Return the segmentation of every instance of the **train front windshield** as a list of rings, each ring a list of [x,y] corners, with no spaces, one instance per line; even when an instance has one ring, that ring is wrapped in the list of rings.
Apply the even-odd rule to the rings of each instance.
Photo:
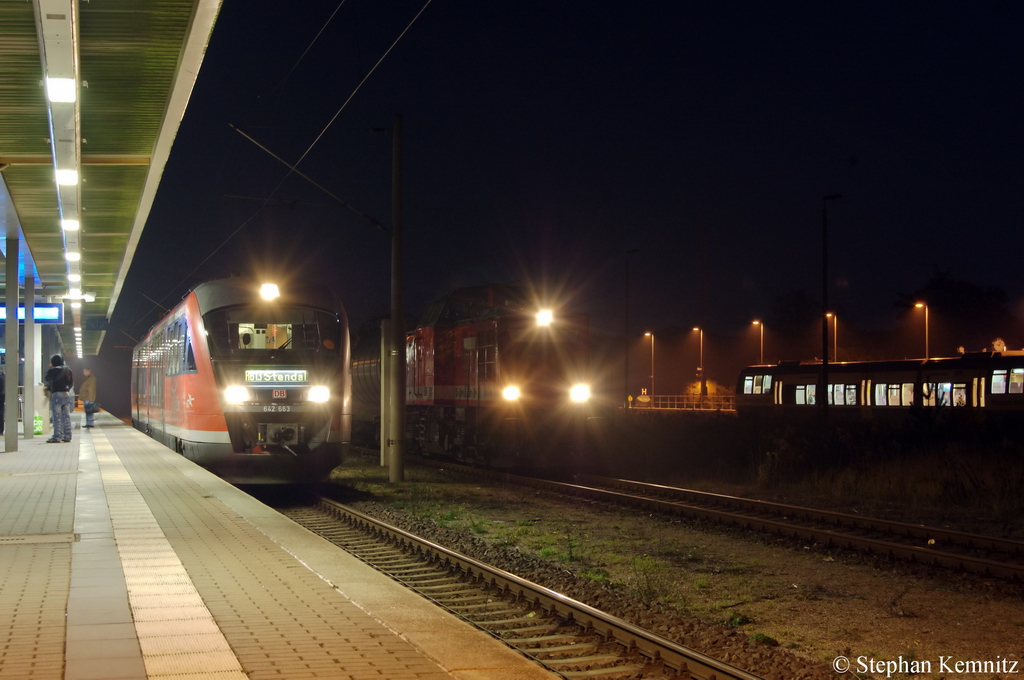
[[[254,306],[229,308],[212,311],[203,317],[213,353],[218,356],[245,355],[251,352],[269,351],[293,353],[320,352],[338,353],[341,346],[341,323],[338,315],[324,310],[301,307],[277,307]]]

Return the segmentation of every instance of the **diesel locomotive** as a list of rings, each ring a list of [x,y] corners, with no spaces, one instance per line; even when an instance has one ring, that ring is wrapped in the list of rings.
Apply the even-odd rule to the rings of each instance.
[[[407,382],[407,439],[410,451],[426,456],[446,456],[469,462],[498,467],[546,467],[573,454],[592,408],[589,356],[589,319],[585,316],[565,313],[543,307],[534,291],[516,285],[491,285],[458,289],[430,304],[414,330],[406,336]],[[366,426],[379,411],[380,336],[364,332],[353,352],[353,377],[358,425]]]
[[[281,286],[232,277],[199,284],[149,332],[133,351],[131,398],[133,426],[193,461],[235,484],[315,483],[324,480],[339,462],[350,437],[351,419],[350,343],[347,316],[339,300],[328,288],[316,285]]]

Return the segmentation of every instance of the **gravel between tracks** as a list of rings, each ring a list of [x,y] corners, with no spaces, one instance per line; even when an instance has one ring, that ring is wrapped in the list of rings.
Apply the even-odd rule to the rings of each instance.
[[[407,468],[405,484],[387,485],[387,472],[365,459],[353,459],[335,473],[340,483],[361,493],[345,501],[366,513],[555,590],[768,679],[788,680],[832,678],[832,660],[841,655],[850,658],[855,672],[866,664],[891,660],[931,664],[931,671],[914,677],[991,679],[999,674],[948,674],[940,663],[945,656],[947,666],[959,660],[1024,660],[1024,607],[1021,587],[991,580],[827,550],[706,524],[646,517],[577,500],[564,500],[521,487],[493,485],[418,467]],[[884,671],[862,673],[859,677],[887,677]]]

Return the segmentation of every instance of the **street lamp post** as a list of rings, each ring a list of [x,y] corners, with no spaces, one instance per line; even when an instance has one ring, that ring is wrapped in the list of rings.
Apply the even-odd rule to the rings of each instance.
[[[830,312],[825,314],[827,318],[831,318],[833,322],[833,346],[832,361],[838,362],[838,337],[837,314]]]
[[[703,400],[706,390],[706,383],[703,368],[703,329],[700,327],[694,327],[693,330],[699,332],[699,362],[698,371],[700,378],[700,395]]]
[[[625,283],[624,330],[624,381],[623,386],[624,394],[624,406],[629,407],[629,374],[630,332],[630,315],[629,311],[630,305],[630,263],[629,256],[640,251],[635,248],[625,251]]]
[[[925,358],[930,359],[929,334],[929,309],[927,303],[919,302],[915,304],[915,308],[923,308],[925,316]]]
[[[759,327],[760,335],[760,349],[759,362],[762,366],[764,363],[764,324],[759,320],[754,320],[752,325],[756,325]]]
[[[655,363],[655,337],[653,332],[645,332],[645,336],[649,336],[651,339],[651,388],[652,406],[653,404],[654,387],[655,385],[654,377],[655,369],[654,371]]]
[[[827,202],[831,200],[836,200],[842,198],[842,194],[831,194],[823,198],[822,227],[822,313],[826,315],[828,308],[828,235]],[[828,356],[829,352],[828,343],[828,324],[823,322],[822,331],[822,368],[820,380],[820,389],[817,397],[820,409],[821,416],[823,420],[827,419],[827,411],[828,401],[826,393],[828,389]]]

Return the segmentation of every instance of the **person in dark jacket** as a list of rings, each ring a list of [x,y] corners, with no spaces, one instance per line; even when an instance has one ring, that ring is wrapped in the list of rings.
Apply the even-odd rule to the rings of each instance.
[[[50,394],[50,405],[53,428],[53,435],[46,443],[70,442],[72,436],[71,421],[70,417],[73,398],[71,392],[74,385],[72,370],[65,365],[62,355],[56,354],[51,357],[50,367],[44,377],[44,383]]]
[[[83,368],[82,373],[85,376],[78,390],[78,396],[82,399],[84,412],[86,416],[86,421],[84,427],[89,428],[94,427],[94,417],[97,410],[95,402],[96,398],[97,381],[95,376],[89,368]]]

